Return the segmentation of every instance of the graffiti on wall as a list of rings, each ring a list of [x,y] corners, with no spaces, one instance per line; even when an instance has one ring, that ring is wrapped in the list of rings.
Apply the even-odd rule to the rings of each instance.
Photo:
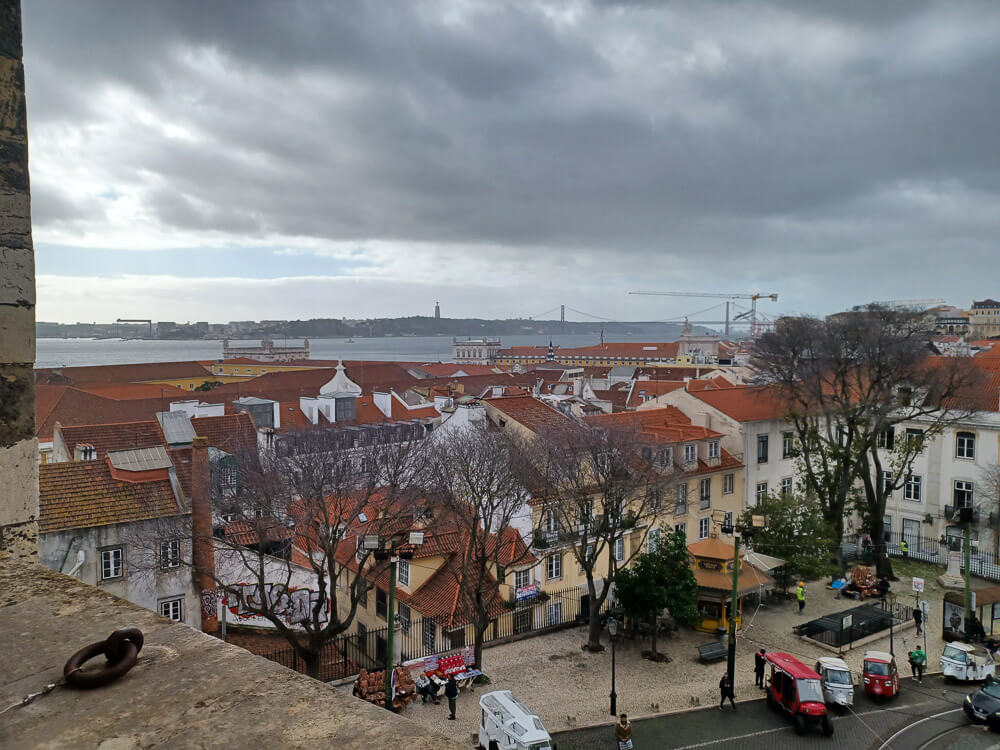
[[[286,587],[281,584],[267,584],[247,583],[237,585],[240,592],[235,602],[230,604],[229,611],[241,620],[262,619],[258,613],[262,611],[272,611],[288,623],[294,625],[312,621],[314,610],[320,600],[321,592],[303,587]],[[328,620],[330,602],[326,598],[319,614],[319,624],[325,624]]]

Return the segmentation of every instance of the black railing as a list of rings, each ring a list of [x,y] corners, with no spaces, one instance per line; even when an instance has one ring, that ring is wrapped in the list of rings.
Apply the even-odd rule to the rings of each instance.
[[[870,635],[888,633],[891,623],[894,628],[909,619],[911,610],[906,604],[898,602],[881,602],[861,606],[824,616],[795,627],[793,631],[797,634],[836,648],[845,647],[852,648],[854,643]],[[850,616],[850,625],[844,626],[846,616]]]
[[[938,538],[918,536],[905,533],[894,532],[886,534],[884,543],[889,557],[912,559],[943,566],[947,564],[948,552],[963,552],[964,538],[961,534],[948,534]],[[989,580],[1000,582],[1000,560],[994,552],[981,546],[973,539],[971,553],[970,570],[972,574]],[[859,541],[856,551],[851,548],[861,562],[872,563],[874,549],[864,541]],[[965,561],[964,554],[959,562],[964,573]]]
[[[585,623],[590,615],[590,598],[584,590],[572,588],[563,591],[540,594],[537,598],[514,605],[493,619],[486,631],[484,640],[486,644],[505,639]],[[384,668],[388,639],[388,626],[377,628],[360,628],[354,624],[354,633],[336,638],[325,644],[321,650],[318,679],[328,681],[349,677],[362,669],[375,670]],[[423,658],[473,644],[472,628],[458,628],[448,632],[432,619],[411,613],[409,617],[400,619],[400,626],[395,635],[403,662]],[[261,656],[308,675],[308,664],[290,646]],[[601,614],[606,614],[613,605],[609,596],[601,607]]]

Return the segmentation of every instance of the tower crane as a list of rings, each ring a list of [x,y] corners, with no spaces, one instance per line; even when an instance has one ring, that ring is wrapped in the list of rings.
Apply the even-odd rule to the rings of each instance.
[[[730,334],[729,300],[736,299],[744,299],[751,300],[751,310],[736,316],[733,320],[747,319],[751,327],[751,334],[755,336],[759,335],[761,327],[757,319],[757,301],[761,299],[778,300],[778,293],[765,294],[761,293],[709,293],[642,291],[630,291],[630,295],[674,296],[681,297],[714,298],[726,299],[725,336]]]

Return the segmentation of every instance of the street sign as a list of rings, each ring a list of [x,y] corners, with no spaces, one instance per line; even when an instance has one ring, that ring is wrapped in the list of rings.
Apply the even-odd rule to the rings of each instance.
[[[912,587],[914,592],[924,592],[924,579],[915,577],[912,580]]]
[[[919,604],[919,608],[923,614],[925,620],[929,617],[930,613],[930,606],[928,600],[921,600]]]
[[[846,630],[852,627],[853,619],[853,614],[847,614],[842,617],[842,630]]]

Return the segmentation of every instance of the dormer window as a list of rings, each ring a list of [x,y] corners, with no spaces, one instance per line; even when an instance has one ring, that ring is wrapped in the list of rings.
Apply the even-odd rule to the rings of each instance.
[[[685,444],[684,449],[684,458],[685,464],[692,463],[696,461],[697,453],[697,448],[695,444]]]
[[[719,441],[715,440],[708,443],[708,459],[716,459],[720,458],[720,446]]]

